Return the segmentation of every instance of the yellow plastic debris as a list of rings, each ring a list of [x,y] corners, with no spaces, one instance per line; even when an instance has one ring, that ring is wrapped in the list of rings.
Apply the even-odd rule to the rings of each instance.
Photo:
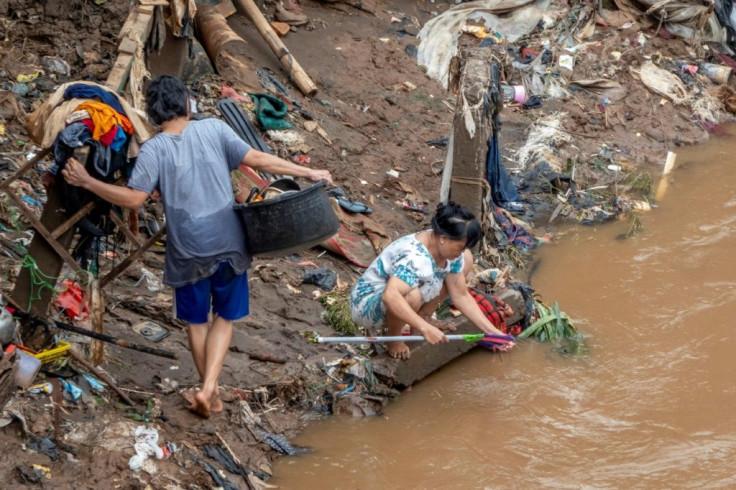
[[[35,80],[44,73],[43,70],[38,69],[36,72],[27,74],[21,74],[17,75],[17,82],[20,83],[29,83]]]

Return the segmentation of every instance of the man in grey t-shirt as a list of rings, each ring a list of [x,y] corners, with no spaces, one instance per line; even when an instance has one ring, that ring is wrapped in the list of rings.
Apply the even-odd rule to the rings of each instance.
[[[330,171],[309,169],[251,148],[226,124],[216,119],[189,121],[189,93],[185,85],[175,77],[163,76],[151,81],[146,93],[147,112],[152,120],[161,126],[162,132],[143,145],[127,187],[106,184],[91,177],[79,162],[71,158],[62,173],[69,184],[80,186],[113,204],[138,209],[153,191],[160,192],[167,221],[167,246],[163,281],[174,288],[176,316],[189,324],[188,331],[189,342],[194,362],[202,380],[202,387],[192,398],[191,410],[204,417],[222,409],[217,382],[232,335],[232,322],[248,315],[248,286],[246,270],[250,263],[242,227],[234,210],[230,171],[243,164],[268,173],[304,177],[313,181],[326,180],[332,182]],[[209,324],[210,308],[215,319]]]

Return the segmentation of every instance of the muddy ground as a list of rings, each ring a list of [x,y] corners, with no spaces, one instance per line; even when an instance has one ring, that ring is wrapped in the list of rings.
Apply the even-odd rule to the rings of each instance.
[[[204,458],[203,445],[227,443],[246,468],[266,479],[277,452],[262,441],[248,414],[250,410],[261,420],[256,426],[269,433],[291,438],[309,417],[326,413],[372,413],[397,393],[384,386],[374,388],[365,402],[366,387],[357,383],[354,393],[334,395],[349,386],[324,374],[323,365],[346,354],[343,348],[312,345],[304,337],[305,332],[334,333],[322,319],[323,307],[316,299],[318,287],[300,283],[303,273],[314,266],[330,268],[347,285],[353,284],[362,269],[320,248],[282,259],[256,260],[250,274],[251,316],[238,323],[222,377],[225,411],[205,421],[191,414],[179,392],[196,384],[197,376],[187,350],[186,331],[171,316],[171,293],[156,281],[143,278],[142,266],[160,278],[164,248],[157,247],[106,290],[106,332],[146,344],[130,327],[147,319],[165,326],[172,334],[153,345],[179,353],[180,360],[173,361],[107,345],[104,368],[140,407],[137,414],[126,410],[111,391],[77,404],[42,394],[18,393],[4,411],[9,424],[0,429],[0,448],[9,463],[0,468],[0,481],[56,488],[91,488],[112,483],[117,488],[205,488],[215,485],[198,458]],[[338,184],[353,198],[372,205],[372,217],[395,237],[428,226],[427,216],[400,208],[405,195],[386,171],[397,170],[401,182],[414,188],[432,210],[436,204],[446,149],[426,143],[451,134],[456,97],[427,77],[406,49],[419,43],[414,35],[426,20],[452,6],[444,2],[381,1],[374,14],[341,3],[329,4],[303,0],[298,2],[311,23],[288,34],[284,41],[320,89],[315,98],[305,98],[290,84],[291,94],[325,131],[331,142],[302,128],[302,117],[295,117],[297,129],[311,148],[309,166],[329,168]],[[579,189],[598,187],[607,191],[589,192],[588,209],[565,204],[558,220],[595,222],[600,216],[590,209],[607,208],[605,219],[619,215],[610,199],[637,190],[624,182],[627,174],[660,173],[666,151],[707,140],[708,134],[689,108],[662,101],[628,71],[656,53],[678,59],[704,55],[701,48],[676,39],[664,39],[645,29],[646,43],[639,44],[641,26],[621,29],[599,27],[576,57],[575,74],[562,73],[563,79],[612,78],[628,88],[628,94],[601,112],[599,95],[580,90],[567,100],[545,100],[541,108],[505,107],[501,137],[504,162],[516,175],[527,210],[523,217],[540,235],[548,230],[548,218],[559,202],[555,194],[566,190],[524,179],[515,152],[526,142],[530,124],[557,113],[565,138],[549,142],[549,151],[567,172],[575,162]],[[15,90],[13,114],[5,112],[0,148],[0,177],[8,177],[32,147],[22,125],[22,114],[32,111],[59,82],[78,79],[105,80],[114,61],[116,37],[128,10],[128,1],[86,2],[0,0],[0,90]],[[127,467],[135,441],[132,432],[145,416],[160,433],[160,443],[173,442],[179,448],[169,460],[153,462],[137,473]],[[246,19],[236,15],[228,22],[253,47],[249,54],[254,68],[265,68],[285,82],[278,62]],[[2,236],[12,241],[22,238],[26,224],[2,201]],[[2,256],[2,293],[11,291],[20,266],[20,259]],[[30,449],[37,438],[53,438],[60,452],[55,459]],[[191,84],[202,95],[218,89],[221,81],[211,76]],[[22,88],[16,78],[46,66],[44,76]],[[67,62],[69,73],[52,73],[47,56]],[[26,181],[40,199],[44,194],[38,173]],[[227,471],[227,477],[236,488],[248,488],[243,478]],[[34,463],[50,469],[48,479],[31,470]],[[649,189],[639,189],[632,199],[648,197]],[[517,75],[509,68],[506,73],[511,84]],[[548,36],[536,32],[530,44]],[[623,171],[610,171],[607,165],[618,165]],[[211,108],[203,95],[202,108]],[[615,61],[611,51],[623,52]]]

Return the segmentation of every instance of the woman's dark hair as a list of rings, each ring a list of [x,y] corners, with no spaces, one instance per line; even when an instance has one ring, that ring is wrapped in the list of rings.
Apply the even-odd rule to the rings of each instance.
[[[164,122],[188,115],[188,102],[189,92],[187,88],[181,80],[173,76],[163,75],[151,81],[148,86],[146,92],[146,110],[151,119],[158,125]]]
[[[438,204],[437,209],[431,223],[432,229],[435,234],[446,236],[453,240],[466,240],[466,248],[473,248],[478,242],[482,236],[482,230],[478,221],[469,209],[465,206],[450,201],[445,204],[443,203]]]

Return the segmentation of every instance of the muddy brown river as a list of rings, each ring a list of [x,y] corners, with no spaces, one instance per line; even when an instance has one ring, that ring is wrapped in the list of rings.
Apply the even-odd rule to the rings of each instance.
[[[386,408],[383,416],[361,419],[334,417],[312,422],[294,442],[314,448],[310,455],[280,459],[272,482],[285,489],[496,488],[736,488],[736,216],[736,139],[720,138],[698,148],[680,149],[667,193],[656,210],[640,216],[645,231],[632,239],[617,239],[629,229],[626,221],[590,228],[577,227],[562,234],[556,243],[539,250],[540,265],[531,284],[550,303],[556,299],[586,336],[589,355],[570,359],[536,341],[523,341],[511,353],[500,356],[477,349],[423,381]]]

